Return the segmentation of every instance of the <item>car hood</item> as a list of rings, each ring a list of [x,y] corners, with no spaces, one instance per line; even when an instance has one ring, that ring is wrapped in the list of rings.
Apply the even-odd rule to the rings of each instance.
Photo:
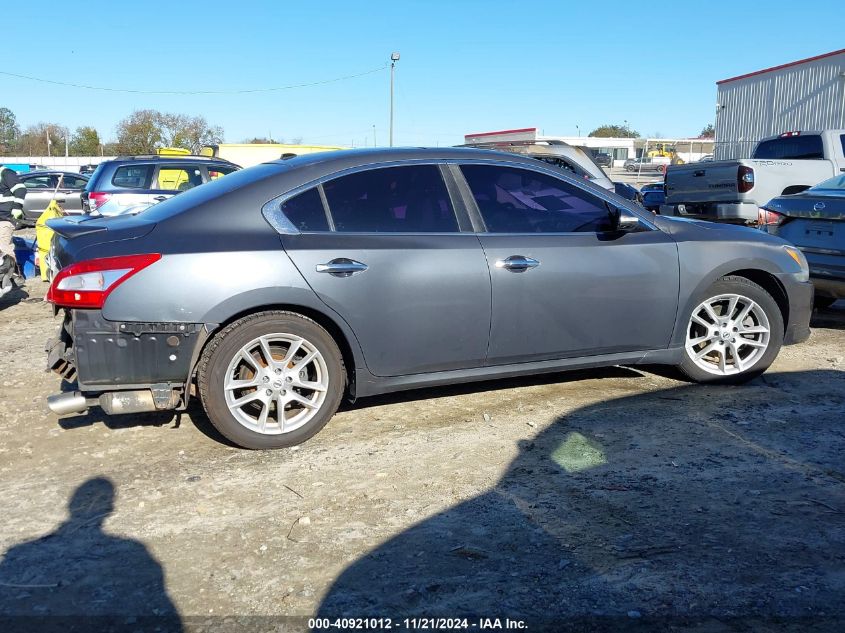
[[[652,221],[662,230],[670,234],[678,240],[686,239],[748,241],[746,242],[786,244],[784,240],[755,228],[746,226],[677,217],[658,216],[653,217]]]

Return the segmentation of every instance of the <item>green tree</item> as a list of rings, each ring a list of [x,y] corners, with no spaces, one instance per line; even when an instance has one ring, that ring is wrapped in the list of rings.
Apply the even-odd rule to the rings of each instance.
[[[588,136],[592,137],[613,138],[635,138],[639,137],[639,133],[626,125],[619,125],[605,124],[593,130]]]
[[[0,107],[0,155],[11,155],[15,150],[20,131],[15,115],[10,109],[4,107]]]
[[[95,156],[100,154],[100,148],[101,142],[97,130],[89,126],[83,126],[77,128],[70,141],[70,154],[74,156]]]
[[[181,114],[164,113],[154,110],[137,110],[118,123],[117,130],[117,147],[120,154],[140,154],[153,153],[157,149],[163,147],[177,147],[187,149],[196,154],[203,145],[223,142],[223,129],[218,126],[212,126],[201,116],[192,117]]]
[[[66,130],[63,126],[53,123],[46,123],[42,122],[26,128],[18,138],[16,150],[18,154],[29,156],[52,156],[64,155]]]
[[[117,150],[119,154],[128,155],[148,154],[154,153],[156,148],[165,146],[159,119],[162,114],[154,110],[144,109],[146,110],[137,110],[119,122],[117,126]]]
[[[701,138],[715,138],[715,130],[714,125],[711,123],[705,126],[702,130],[699,136]]]

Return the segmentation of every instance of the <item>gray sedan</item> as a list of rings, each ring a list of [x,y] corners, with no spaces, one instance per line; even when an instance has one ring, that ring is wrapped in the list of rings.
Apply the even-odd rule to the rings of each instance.
[[[59,171],[45,170],[25,173],[20,175],[20,179],[27,189],[24,207],[24,218],[27,223],[34,224],[46,208],[54,197],[68,214],[82,214],[81,194],[88,181],[88,177],[77,173]]]
[[[382,149],[316,154],[252,167],[174,197],[131,217],[54,219],[54,255],[61,267],[47,298],[65,313],[64,325],[49,347],[48,365],[78,389],[49,398],[50,409],[64,416],[96,404],[109,413],[186,408],[190,396],[197,393],[213,424],[231,441],[248,448],[278,448],[303,442],[327,424],[344,396],[354,398],[399,390],[588,367],[639,363],[675,365],[694,381],[739,384],[763,373],[784,345],[807,339],[813,289],[803,254],[782,240],[751,229],[656,217],[611,192],[530,157],[476,149]]]
[[[798,194],[776,197],[760,210],[758,224],[761,229],[785,239],[796,245],[805,255],[809,263],[811,276],[816,292],[815,303],[817,307],[827,308],[839,299],[845,299],[845,174],[827,180]]]

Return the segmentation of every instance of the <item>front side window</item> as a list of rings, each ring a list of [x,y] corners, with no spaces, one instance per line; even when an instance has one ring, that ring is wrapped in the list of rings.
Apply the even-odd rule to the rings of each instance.
[[[53,176],[47,175],[37,176],[25,179],[23,183],[27,189],[40,189],[55,188],[55,181]]]
[[[457,220],[447,191],[438,168],[432,164],[372,169],[355,173],[324,183],[324,191],[337,232],[459,232]]]
[[[117,168],[112,179],[112,184],[117,187],[124,188],[141,188],[139,189],[149,188],[153,167],[152,165],[128,165]]]
[[[461,169],[468,183],[489,233],[544,233],[597,232],[611,230],[610,206],[600,199],[568,183],[548,175],[524,169],[486,165],[463,165]]]

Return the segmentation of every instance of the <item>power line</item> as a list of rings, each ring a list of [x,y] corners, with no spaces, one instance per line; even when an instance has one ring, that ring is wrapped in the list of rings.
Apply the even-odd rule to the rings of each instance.
[[[387,69],[388,65],[386,65],[359,73],[320,81],[276,87],[235,90],[211,90],[189,91],[157,90],[140,90],[121,88],[114,88],[99,86],[94,86],[57,81],[8,72],[0,71],[0,75],[4,75],[37,82],[82,89],[137,94],[184,95],[230,95],[279,91],[323,85],[357,78],[383,71]]]

